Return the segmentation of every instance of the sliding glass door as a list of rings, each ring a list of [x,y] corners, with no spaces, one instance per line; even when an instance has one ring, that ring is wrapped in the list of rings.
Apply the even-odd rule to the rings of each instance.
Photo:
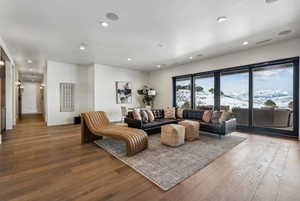
[[[248,126],[249,122],[249,70],[240,70],[236,71],[223,72],[221,73],[220,84],[221,88],[220,89],[221,110],[232,111],[233,116],[237,119],[237,124],[240,125]]]
[[[192,105],[191,99],[192,97],[192,82],[190,77],[186,78],[176,79],[175,83],[176,97],[175,96],[176,103],[176,107],[184,109],[191,109]]]
[[[284,64],[263,67],[261,68],[254,68],[253,71],[253,126],[256,127],[272,128],[284,130],[293,130],[293,102],[294,98],[293,89],[294,78],[293,69],[293,63],[288,63]]]
[[[173,78],[174,88],[174,106],[181,108],[191,108],[201,110],[213,110],[230,111],[237,121],[238,128],[243,130],[276,134],[294,136],[298,136],[299,124],[299,57],[273,61],[250,65],[188,75]]]
[[[200,109],[198,110],[205,109],[211,109],[211,111],[214,107],[214,75],[212,74],[209,75],[197,76],[194,78],[194,82],[195,100],[195,109]]]

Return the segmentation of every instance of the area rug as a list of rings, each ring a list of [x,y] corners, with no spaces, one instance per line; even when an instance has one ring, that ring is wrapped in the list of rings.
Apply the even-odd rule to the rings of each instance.
[[[174,148],[163,145],[160,142],[160,134],[156,134],[154,135],[149,135],[149,145],[148,149],[134,156],[130,157],[126,157],[126,146],[124,142],[108,138],[95,141],[96,144],[144,176],[162,189],[166,191],[170,189],[190,176],[206,166],[217,158],[237,145],[247,138],[236,136],[227,136],[220,139],[218,137],[201,135],[196,141],[186,143],[180,147]]]

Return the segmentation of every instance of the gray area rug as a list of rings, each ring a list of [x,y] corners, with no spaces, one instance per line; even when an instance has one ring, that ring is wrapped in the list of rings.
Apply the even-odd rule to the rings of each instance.
[[[227,136],[220,139],[218,137],[202,135],[195,141],[186,143],[180,147],[174,148],[163,145],[160,142],[160,134],[156,134],[154,135],[149,135],[149,148],[134,156],[130,157],[126,157],[126,146],[124,142],[108,138],[95,141],[96,144],[147,178],[161,188],[166,191],[173,187],[206,166],[217,158],[237,145],[247,138],[236,136]]]

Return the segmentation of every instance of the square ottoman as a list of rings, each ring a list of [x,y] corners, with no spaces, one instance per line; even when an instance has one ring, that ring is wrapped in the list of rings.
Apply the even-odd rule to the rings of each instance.
[[[199,137],[199,133],[200,123],[197,121],[185,120],[180,122],[177,124],[184,126],[185,128],[185,139],[189,141],[193,141],[194,140],[198,137]]]
[[[160,139],[162,144],[168,145],[174,147],[180,146],[180,145],[184,144],[185,132],[185,127],[177,124],[169,124],[161,127],[161,137]]]

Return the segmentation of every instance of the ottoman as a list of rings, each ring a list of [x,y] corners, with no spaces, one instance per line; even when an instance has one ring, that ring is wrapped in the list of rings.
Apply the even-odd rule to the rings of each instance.
[[[189,141],[195,140],[199,135],[199,133],[200,123],[196,121],[186,120],[180,122],[177,124],[184,126],[185,128],[185,139]]]
[[[161,127],[161,143],[167,145],[174,147],[180,146],[180,145],[184,144],[185,132],[185,127],[180,125],[174,124],[169,124]]]

